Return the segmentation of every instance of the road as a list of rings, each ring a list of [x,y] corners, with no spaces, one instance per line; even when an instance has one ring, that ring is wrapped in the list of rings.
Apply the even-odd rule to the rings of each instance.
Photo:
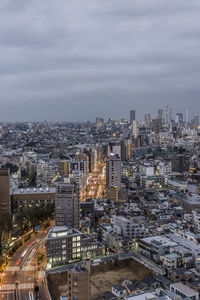
[[[105,177],[105,163],[103,162],[99,162],[98,166],[95,169],[89,176],[87,184],[82,192],[81,197],[81,201],[85,201],[87,198],[94,199],[101,199],[104,197],[105,191],[105,184],[106,186]]]
[[[39,233],[30,240],[25,243],[17,252],[12,258],[6,268],[4,273],[0,275],[1,276],[0,293],[0,300],[29,300],[29,292],[33,292],[35,285],[39,286],[40,299],[45,300],[49,300],[48,297],[46,286],[44,283],[44,277],[45,273],[43,269],[45,268],[44,264],[38,267],[37,264],[37,257],[38,253],[44,251],[44,246],[46,238],[46,231],[41,231],[43,232]]]

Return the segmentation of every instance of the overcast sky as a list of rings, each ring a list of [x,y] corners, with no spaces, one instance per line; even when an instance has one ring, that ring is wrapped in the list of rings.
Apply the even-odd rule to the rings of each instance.
[[[158,108],[164,108],[169,103],[173,107],[173,112],[184,112],[188,106],[191,118],[195,112],[200,112],[200,0],[194,0],[31,0],[2,0],[0,4],[0,120],[51,120],[76,121],[93,120],[98,116],[116,118],[129,118],[129,109],[136,109],[136,116],[138,120],[143,118],[144,114],[148,112],[156,116]]]

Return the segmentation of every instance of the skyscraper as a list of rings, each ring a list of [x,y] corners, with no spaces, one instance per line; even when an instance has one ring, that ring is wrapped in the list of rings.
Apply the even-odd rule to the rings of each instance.
[[[162,125],[163,122],[163,111],[164,110],[160,109],[158,111],[158,118],[161,122]]]
[[[120,187],[121,185],[121,160],[118,155],[111,153],[107,161],[106,162],[106,186],[107,188],[110,186],[115,186]]]
[[[181,123],[179,124],[183,123],[183,113],[176,113],[175,123],[176,122],[177,123]]]
[[[189,110],[190,109],[186,108],[186,125],[189,121]]]
[[[144,118],[145,124],[146,127],[150,128],[151,124],[151,116],[148,112],[148,114],[145,114]]]
[[[137,121],[133,121],[132,123],[133,127],[133,134],[135,140],[138,136],[138,122]]]
[[[80,200],[80,196],[79,187],[75,184],[77,183],[58,183],[57,186],[57,191],[55,199],[55,216],[56,226],[66,226],[72,228],[79,228],[79,222]]]
[[[97,131],[103,131],[104,129],[104,119],[99,117],[97,117],[96,120],[96,125]]]
[[[169,126],[171,122],[172,116],[172,110],[169,104],[168,106],[167,104],[166,109],[166,125]]]
[[[135,121],[135,110],[131,110],[130,113],[130,123],[132,124],[133,121]]]

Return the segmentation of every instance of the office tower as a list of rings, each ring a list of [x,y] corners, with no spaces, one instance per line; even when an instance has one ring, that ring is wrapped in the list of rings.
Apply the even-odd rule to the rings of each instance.
[[[152,119],[152,130],[153,132],[158,133],[160,132],[161,124],[160,123],[160,119],[156,118],[157,119]]]
[[[11,211],[10,192],[10,173],[9,169],[0,169],[0,234],[4,231],[5,233],[9,231],[11,222]],[[1,234],[0,236],[0,240],[1,238]]]
[[[177,124],[181,123],[179,121],[179,117],[176,113],[175,119],[175,123]]]
[[[145,124],[146,127],[150,128],[151,124],[151,115],[149,114],[145,114],[144,118]]]
[[[132,122],[136,120],[135,117],[135,110],[131,110],[130,113],[130,122],[132,125]]]
[[[183,122],[183,113],[176,113],[175,119],[175,123],[180,124],[184,123]]]
[[[137,121],[134,121],[132,122],[133,128],[132,127],[133,132],[132,130],[133,134],[135,140],[138,136],[138,125]]]
[[[70,173],[70,161],[68,160],[62,160],[58,162],[58,170],[60,175],[62,176],[66,176],[68,177]]]
[[[118,155],[111,153],[107,161],[106,162],[106,187],[113,186],[121,187],[121,160]]]
[[[79,224],[80,204],[80,193],[78,184],[74,181],[73,183],[58,183],[57,186],[57,190],[55,200],[55,218],[56,226],[66,226],[72,228],[79,228]]]
[[[108,147],[107,154],[109,157],[111,153],[115,154],[119,156],[121,159],[122,150],[121,145],[121,141],[111,141],[108,143]]]
[[[189,110],[190,109],[186,108],[186,125],[189,121]]]
[[[172,157],[172,172],[182,173],[184,172],[188,172],[189,170],[189,165],[190,161],[188,155],[186,154],[174,154]]]
[[[86,173],[87,171],[87,161],[85,160],[73,160],[71,161],[70,162],[70,173],[72,173],[74,171]]]
[[[104,129],[104,119],[99,117],[97,117],[96,120],[96,125],[97,131],[103,131]]]
[[[87,266],[84,262],[80,267],[80,265],[76,265],[72,268],[68,270],[68,299],[71,300],[77,299],[80,300],[90,300],[91,298],[91,291],[90,272],[90,267]]]
[[[164,110],[160,109],[158,111],[158,119],[160,120],[161,126],[163,123],[163,111]]]
[[[170,105],[167,105],[166,108],[166,125],[168,125],[169,126],[171,122],[172,116],[172,111]]]
[[[195,127],[199,125],[199,118],[198,114],[195,114],[194,117],[194,125]]]

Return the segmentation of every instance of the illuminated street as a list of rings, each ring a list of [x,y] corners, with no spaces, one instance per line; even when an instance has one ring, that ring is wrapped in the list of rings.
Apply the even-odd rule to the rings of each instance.
[[[87,183],[87,184],[84,190],[81,194],[81,201],[85,201],[87,198],[94,199],[101,199],[105,197],[106,177],[106,170],[105,163],[103,162],[99,162],[98,166],[95,169],[89,176]]]
[[[39,253],[44,252],[44,246],[46,238],[46,233],[47,232],[43,231],[30,240],[25,243],[13,257],[9,263],[6,267],[5,271],[1,275],[0,295],[0,299],[7,299],[12,300],[16,299],[23,300],[29,299],[34,293],[33,290],[35,285],[39,285],[39,292],[42,300],[49,299],[46,295],[46,288],[44,284],[44,265],[37,266],[37,257]]]

